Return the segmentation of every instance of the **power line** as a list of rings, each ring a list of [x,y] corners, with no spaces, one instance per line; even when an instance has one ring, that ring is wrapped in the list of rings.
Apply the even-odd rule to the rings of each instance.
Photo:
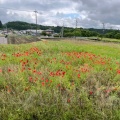
[[[0,7],[0,9],[12,10],[16,11],[14,10],[19,11],[30,12],[34,12],[33,11],[21,10],[16,9],[12,8]]]
[[[12,10],[16,11],[27,12],[31,12],[32,14],[33,10],[20,10],[13,8],[0,7],[0,9]],[[37,11],[38,14],[42,14],[42,12]]]
[[[36,37],[37,35],[37,14],[42,14],[42,13],[35,10],[36,11],[28,10],[30,11],[24,10],[20,10],[12,8],[0,7],[0,9],[12,10],[17,11],[28,12],[32,12],[30,13],[35,12],[36,22]]]

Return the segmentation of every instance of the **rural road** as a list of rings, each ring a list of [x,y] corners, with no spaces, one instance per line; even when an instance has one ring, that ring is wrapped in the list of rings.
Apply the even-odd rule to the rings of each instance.
[[[0,44],[7,44],[7,38],[3,37],[0,37]]]

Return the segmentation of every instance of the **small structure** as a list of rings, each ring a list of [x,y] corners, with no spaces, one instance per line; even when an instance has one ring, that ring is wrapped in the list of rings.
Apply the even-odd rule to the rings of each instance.
[[[48,35],[50,35],[54,34],[54,30],[50,29],[48,29],[46,30],[43,31]]]
[[[28,29],[27,31],[26,29],[26,34],[32,35],[36,35],[36,30],[34,29]],[[37,30],[37,35],[40,35],[41,34],[43,30]]]

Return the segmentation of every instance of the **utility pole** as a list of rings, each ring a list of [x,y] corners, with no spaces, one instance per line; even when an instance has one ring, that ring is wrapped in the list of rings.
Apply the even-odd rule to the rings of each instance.
[[[111,25],[110,30],[112,30],[113,29]]]
[[[78,22],[76,18],[76,23],[75,34],[75,38],[76,40],[76,36],[77,24]]]
[[[35,11],[36,23],[36,41],[37,39],[37,13],[38,13],[35,9],[34,13]]]
[[[103,34],[104,36],[105,28],[105,24],[103,23],[102,22],[103,26]]]
[[[105,28],[105,24],[103,22],[102,24],[103,26],[102,31],[103,33],[101,35],[101,41],[103,39],[104,35]]]
[[[64,22],[62,27],[61,34],[62,39],[64,35]]]
[[[7,40],[7,44],[8,42],[8,28],[6,23],[6,33],[5,37]]]
[[[8,35],[8,30],[7,25],[6,23],[6,32]]]

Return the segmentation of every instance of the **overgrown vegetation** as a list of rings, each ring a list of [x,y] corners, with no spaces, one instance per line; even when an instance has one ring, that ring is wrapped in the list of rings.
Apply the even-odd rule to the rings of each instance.
[[[110,120],[119,120],[120,118],[120,67],[120,58],[119,60],[120,52],[120,45],[102,43],[71,41],[44,41],[22,45],[0,45],[0,109],[0,119],[7,120],[66,120],[103,120],[107,119]]]

